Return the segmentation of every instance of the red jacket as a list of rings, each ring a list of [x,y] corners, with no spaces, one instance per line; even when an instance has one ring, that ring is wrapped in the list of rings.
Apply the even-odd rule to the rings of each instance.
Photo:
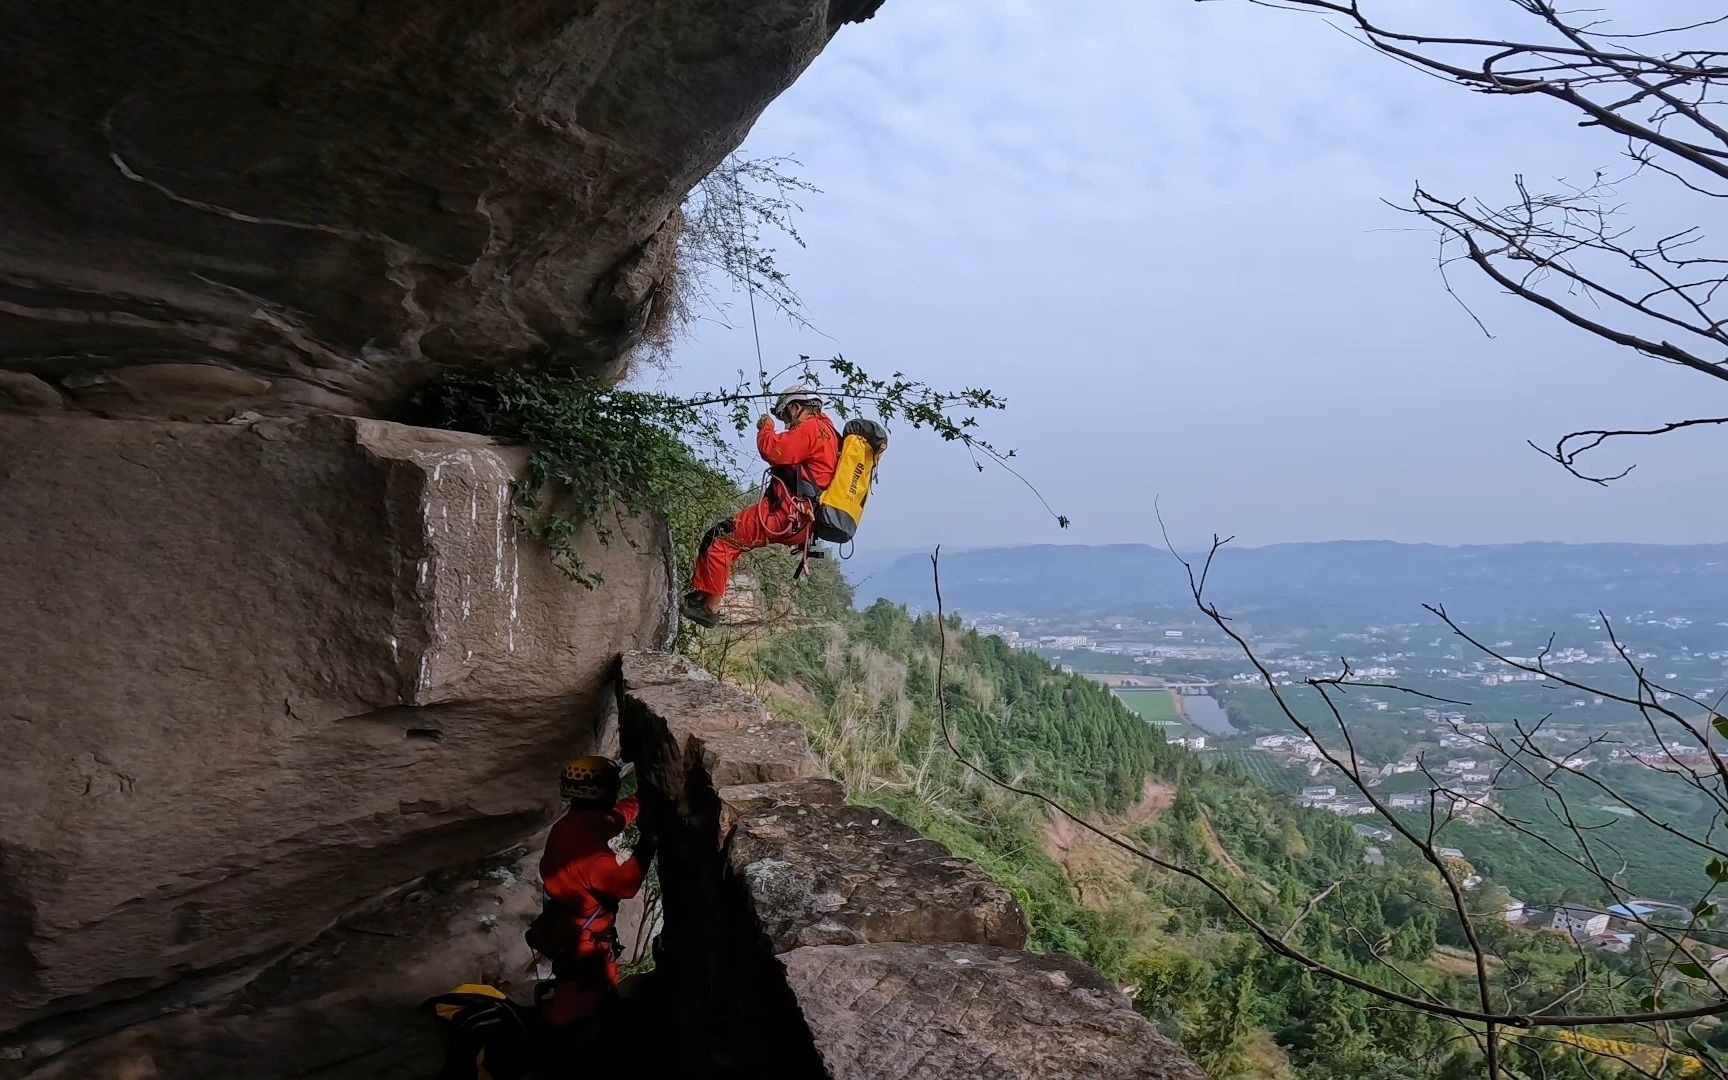
[[[760,454],[792,491],[798,490],[792,475],[800,476],[819,492],[832,482],[837,466],[840,438],[828,415],[819,412],[783,432],[777,432],[770,423],[758,427],[756,439]]]
[[[598,934],[611,926],[618,902],[637,894],[649,869],[637,853],[620,863],[608,843],[636,820],[640,807],[636,796],[626,796],[609,809],[571,809],[553,825],[539,865],[545,891],[554,900],[584,918],[598,909],[600,913],[586,928]]]

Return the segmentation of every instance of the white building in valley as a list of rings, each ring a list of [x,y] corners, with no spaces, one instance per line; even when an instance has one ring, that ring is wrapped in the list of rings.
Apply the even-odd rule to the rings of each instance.
[[[1547,928],[1568,933],[1576,939],[1582,939],[1605,933],[1609,925],[1610,917],[1607,913],[1583,908],[1563,906],[1552,912]]]

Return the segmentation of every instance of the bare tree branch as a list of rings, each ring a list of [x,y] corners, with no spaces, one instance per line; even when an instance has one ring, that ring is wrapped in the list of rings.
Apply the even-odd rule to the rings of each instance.
[[[1728,417],[1692,419],[1667,423],[1655,428],[1637,429],[1589,430],[1570,433],[1560,438],[1552,451],[1543,449],[1532,441],[1529,445],[1543,455],[1559,464],[1576,477],[1604,486],[1631,473],[1636,466],[1630,465],[1616,473],[1604,476],[1593,475],[1580,471],[1576,464],[1579,456],[1595,449],[1611,438],[1657,436],[1697,426],[1715,426],[1728,424]]]
[[[1197,884],[1221,902],[1231,915],[1270,951],[1307,970],[1392,1003],[1451,1020],[1480,1023],[1486,1028],[1485,1053],[1498,1076],[1498,1028],[1571,1028],[1623,1024],[1651,1024],[1728,1014],[1728,1001],[1716,1001],[1685,1009],[1597,1014],[1518,1013],[1457,1006],[1389,989],[1311,956],[1288,942],[1295,925],[1280,934],[1261,922],[1220,883],[1201,871],[1161,856],[1097,826],[1058,801],[1028,786],[998,777],[963,753],[954,736],[947,712],[947,615],[941,592],[939,547],[931,556],[938,635],[937,666],[934,692],[939,730],[947,750],[964,769],[997,788],[1034,800],[1092,835],[1150,865]],[[1452,874],[1432,848],[1433,829],[1426,839],[1418,838],[1385,809],[1382,814],[1433,860],[1443,879],[1452,880]],[[1467,926],[1471,916],[1455,886],[1454,900]],[[1201,598],[1202,608],[1230,633],[1225,619]],[[1312,900],[1299,922],[1331,892],[1330,888]],[[1192,565],[1183,560],[1197,592],[1200,579]],[[1485,949],[1478,956],[1478,965],[1485,967]],[[1342,762],[1333,754],[1332,760],[1343,770]],[[1223,541],[1217,540],[1212,551],[1214,555]],[[1482,990],[1482,1000],[1488,1002],[1488,990]],[[1248,649],[1250,661],[1260,663]],[[1285,714],[1299,724],[1286,707]]]
[[[1728,259],[1692,254],[1704,235],[1695,227],[1650,243],[1636,241],[1616,188],[1647,172],[1658,182],[1674,180],[1681,195],[1716,200],[1728,195],[1728,42],[1714,42],[1728,16],[1660,24],[1660,5],[1626,5],[1644,25],[1620,31],[1601,8],[1564,9],[1552,0],[1505,0],[1504,7],[1523,18],[1516,36],[1472,35],[1387,21],[1415,22],[1421,12],[1441,10],[1383,0],[1248,0],[1258,6],[1318,15],[1379,55],[1470,91],[1491,96],[1547,97],[1577,111],[1581,126],[1612,132],[1633,168],[1621,181],[1608,180],[1600,169],[1589,183],[1534,193],[1517,177],[1517,199],[1502,207],[1471,200],[1441,198],[1418,185],[1411,199],[1398,207],[1432,225],[1441,244],[1437,264],[1443,286],[1485,334],[1489,327],[1456,288],[1449,270],[1454,261],[1468,263],[1501,289],[1606,342],[1718,381],[1728,381],[1728,304],[1723,297]],[[1610,437],[1663,435],[1683,428],[1728,423],[1700,418],[1652,428],[1608,424],[1563,436],[1547,457],[1589,483],[1608,484],[1631,472],[1604,473],[1578,468],[1578,460]],[[1454,20],[1468,13],[1445,9]]]

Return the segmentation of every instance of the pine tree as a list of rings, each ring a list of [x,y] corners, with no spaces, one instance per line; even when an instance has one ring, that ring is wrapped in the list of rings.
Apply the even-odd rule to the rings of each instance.
[[[1231,1080],[1249,1075],[1248,1038],[1253,1029],[1258,997],[1251,970],[1245,968],[1229,979],[1212,985],[1213,1001],[1204,1011],[1199,1022],[1184,1041],[1192,1056],[1213,1075],[1214,1080]]]

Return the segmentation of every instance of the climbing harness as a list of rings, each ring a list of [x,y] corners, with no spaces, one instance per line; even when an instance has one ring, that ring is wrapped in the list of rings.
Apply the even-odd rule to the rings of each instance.
[[[815,517],[814,500],[821,493],[805,478],[801,467],[797,474],[797,490],[789,484],[772,468],[764,476],[764,497],[772,507],[786,509],[786,523],[783,528],[767,530],[770,541],[784,544],[802,532],[806,538],[797,548],[801,555],[792,580],[800,580],[806,572],[814,530],[811,526]]]
[[[587,941],[607,944],[615,957],[623,951],[617,935],[615,923],[598,932],[591,931],[592,923],[602,914],[610,911],[605,905],[597,905],[573,931],[560,926],[555,914],[559,910],[576,912],[580,911],[548,895],[543,895],[542,911],[525,933],[525,941],[534,952],[555,961],[562,955],[571,954],[580,943]]]
[[[812,484],[799,475],[797,491],[773,470],[769,470],[764,479],[764,497],[772,508],[785,508],[788,520],[783,528],[767,530],[771,541],[784,544],[789,538],[796,535],[810,524],[814,513],[812,506],[813,498],[820,494]]]

